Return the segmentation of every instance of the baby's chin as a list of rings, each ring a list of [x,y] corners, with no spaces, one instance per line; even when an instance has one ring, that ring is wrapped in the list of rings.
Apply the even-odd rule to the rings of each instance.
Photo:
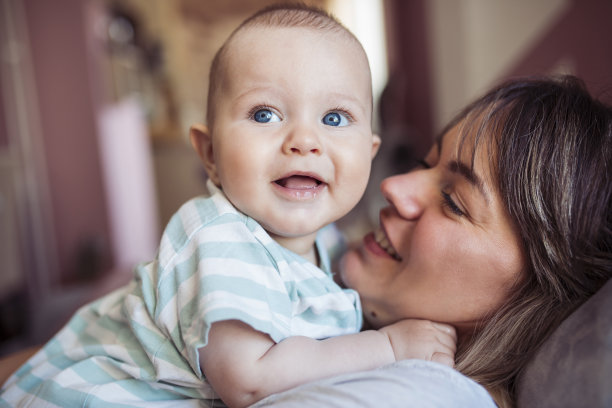
[[[263,225],[264,229],[275,239],[300,239],[312,236],[316,234],[320,228],[314,229],[310,226],[294,226],[296,227],[288,226],[283,226],[278,228],[274,228],[274,226]]]
[[[268,220],[257,220],[262,226],[271,236],[288,239],[297,239],[314,235],[323,228],[336,221],[337,217],[330,217],[305,215],[301,214],[295,218],[288,214],[287,215]]]

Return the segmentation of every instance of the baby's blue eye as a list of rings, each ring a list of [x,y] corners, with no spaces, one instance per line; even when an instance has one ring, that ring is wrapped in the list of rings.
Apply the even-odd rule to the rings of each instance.
[[[325,125],[334,126],[347,126],[349,123],[349,121],[345,115],[341,113],[337,112],[331,112],[327,114],[323,117],[322,121]]]
[[[260,109],[256,111],[255,111],[253,115],[253,120],[254,120],[259,123],[265,123],[278,122],[281,120],[280,119],[277,114],[276,114],[269,109]]]

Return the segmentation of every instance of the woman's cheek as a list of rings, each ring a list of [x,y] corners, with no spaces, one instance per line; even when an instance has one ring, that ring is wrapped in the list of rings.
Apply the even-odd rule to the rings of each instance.
[[[342,256],[339,263],[340,277],[342,282],[346,287],[351,288],[357,290],[354,276],[361,267],[360,263],[358,261],[358,256],[355,249],[348,252]]]

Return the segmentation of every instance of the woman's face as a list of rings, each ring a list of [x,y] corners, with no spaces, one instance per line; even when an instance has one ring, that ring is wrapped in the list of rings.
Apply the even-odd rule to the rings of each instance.
[[[461,123],[448,132],[430,151],[421,166],[411,172],[388,178],[380,186],[389,205],[380,211],[380,227],[376,232],[366,236],[361,245],[344,256],[341,267],[341,277],[344,283],[360,293],[365,318],[376,328],[404,318],[419,318],[452,324],[460,331],[472,329],[476,322],[500,306],[508,295],[512,286],[521,278],[525,263],[518,235],[506,211],[490,176],[486,152],[479,149],[472,171],[470,141],[464,147],[462,157],[458,157],[458,128]]]

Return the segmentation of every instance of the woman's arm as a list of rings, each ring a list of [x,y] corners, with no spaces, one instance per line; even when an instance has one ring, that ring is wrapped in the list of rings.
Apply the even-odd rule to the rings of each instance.
[[[290,337],[276,344],[266,334],[256,331],[246,324],[235,320],[214,323],[209,332],[208,344],[199,350],[202,371],[215,390],[229,407],[247,406],[267,396],[313,380],[329,377],[339,374],[375,368],[406,358],[418,358],[443,362],[453,361],[456,341],[454,330],[448,326],[420,320],[405,320],[377,331],[373,330],[320,340],[300,336]]]

